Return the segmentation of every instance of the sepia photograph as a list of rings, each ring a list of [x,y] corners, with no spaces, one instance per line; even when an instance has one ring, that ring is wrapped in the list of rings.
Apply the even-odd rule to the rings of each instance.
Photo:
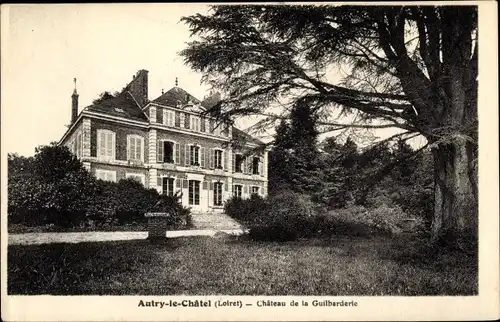
[[[497,291],[488,301],[498,301],[498,258],[489,264],[479,260],[481,252],[498,257],[498,195],[487,200],[497,203],[479,207],[488,192],[498,193],[498,166],[480,163],[480,159],[498,160],[498,146],[484,147],[482,123],[498,127],[497,70],[491,68],[493,93],[487,101],[479,99],[488,74],[479,72],[486,57],[496,59],[496,38],[479,37],[480,16],[497,5],[481,7],[478,3],[370,3],[328,3],[250,4],[175,3],[171,4],[29,4],[2,5],[2,146],[2,294],[20,300],[40,299],[41,295],[60,300],[109,296],[135,310],[209,308],[220,318],[225,309],[277,310],[286,308],[355,310],[364,297],[419,298],[478,298],[480,294],[479,262],[497,272],[485,283]],[[2,299],[2,311],[18,314],[19,304],[9,306]],[[478,225],[483,211],[489,212],[490,226]],[[489,136],[498,144],[498,128]],[[495,47],[493,55],[487,53],[487,43]],[[483,234],[490,242],[481,243]]]

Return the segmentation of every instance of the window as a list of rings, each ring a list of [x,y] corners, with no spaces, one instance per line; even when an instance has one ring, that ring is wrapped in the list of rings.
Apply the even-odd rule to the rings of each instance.
[[[259,174],[259,166],[260,158],[258,157],[254,157],[252,161],[252,174],[257,175]]]
[[[200,147],[196,146],[190,146],[190,164],[194,166],[199,166],[199,153]]]
[[[99,179],[103,180],[108,181],[116,182],[116,171],[106,170],[96,169],[96,178]]]
[[[164,109],[163,112],[163,124],[169,126],[173,127],[175,122],[175,115],[174,111],[172,111]]]
[[[213,186],[214,198],[214,205],[217,206],[222,206],[222,189],[223,183],[221,182],[215,182]]]
[[[113,159],[115,158],[115,133],[111,131],[107,130],[97,130],[97,156],[99,157],[103,157]]]
[[[259,193],[259,187],[257,186],[252,186],[251,189],[251,194],[254,195],[258,195]]]
[[[145,185],[145,176],[143,174],[131,173],[127,173],[126,176],[126,178],[130,178],[134,180],[135,180],[143,185]]]
[[[174,161],[174,143],[172,142],[166,141],[162,141],[163,145],[164,161],[162,162],[169,163],[173,163]]]
[[[168,196],[173,196],[174,194],[174,178],[163,177],[162,180],[162,188],[163,194],[170,195]]]
[[[221,150],[214,150],[214,164],[216,169],[223,169],[222,163],[223,155],[223,151]]]
[[[233,188],[233,196],[239,198],[241,198],[242,194],[242,185],[234,185]]]
[[[190,129],[190,116],[189,114],[185,114],[184,121],[184,126],[186,129]]]
[[[180,148],[179,144],[169,141],[165,141],[161,140],[157,142],[157,162],[160,163],[174,163],[179,164],[180,162]]]
[[[128,142],[127,148],[128,160],[138,160],[142,161],[143,159],[143,141],[144,141],[142,137],[135,135],[130,135],[126,137]]]
[[[189,193],[189,205],[199,205],[200,203],[200,181],[190,180],[189,181],[188,187]]]
[[[191,116],[191,130],[200,132],[200,118],[195,116]]]
[[[235,157],[235,172],[239,172],[239,173],[243,172],[243,166],[245,158],[240,154],[236,154]]]

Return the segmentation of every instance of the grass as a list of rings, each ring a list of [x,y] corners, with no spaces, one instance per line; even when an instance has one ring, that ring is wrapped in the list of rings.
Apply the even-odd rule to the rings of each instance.
[[[282,243],[253,242],[239,239],[200,237],[173,238],[164,243],[152,243],[146,240],[71,244],[57,244],[20,246],[12,245],[8,247],[8,294],[92,295],[340,295],[477,295],[477,256],[457,252],[423,251],[421,244],[415,239],[394,239],[383,237],[368,239],[337,238],[330,240],[312,240]]]

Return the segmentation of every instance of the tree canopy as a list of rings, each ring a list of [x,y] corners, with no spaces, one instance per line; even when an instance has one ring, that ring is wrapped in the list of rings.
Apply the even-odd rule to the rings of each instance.
[[[450,127],[443,116],[453,108],[449,102],[454,99],[453,87],[464,86],[467,105],[462,112],[474,116],[477,88],[477,48],[476,44],[477,8],[470,6],[441,7],[423,6],[289,6],[275,5],[271,6],[214,6],[210,15],[194,15],[182,19],[201,40],[192,41],[181,54],[192,68],[204,73],[206,81],[226,94],[222,110],[233,114],[265,114],[268,108],[285,97],[305,101],[319,109],[326,106],[338,106],[345,112],[356,113],[363,126],[378,128],[395,126],[409,133],[417,132],[434,141],[451,132],[472,136],[476,126],[475,117],[468,117],[468,123]],[[336,85],[327,78],[327,69],[340,63],[347,69],[346,74]],[[335,128],[344,126],[340,124],[325,122]],[[378,124],[365,124],[375,119],[382,121]]]

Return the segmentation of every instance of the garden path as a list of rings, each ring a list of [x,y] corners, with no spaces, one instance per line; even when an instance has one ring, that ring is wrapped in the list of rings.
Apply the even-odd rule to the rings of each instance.
[[[149,232],[121,232],[69,232],[33,233],[11,234],[8,235],[8,245],[35,245],[53,243],[76,243],[85,242],[108,241],[143,239],[147,238]],[[232,229],[230,230],[190,230],[168,231],[166,235],[168,237],[201,236],[213,236],[218,232],[222,232],[235,235],[238,235],[244,232],[240,229]]]

